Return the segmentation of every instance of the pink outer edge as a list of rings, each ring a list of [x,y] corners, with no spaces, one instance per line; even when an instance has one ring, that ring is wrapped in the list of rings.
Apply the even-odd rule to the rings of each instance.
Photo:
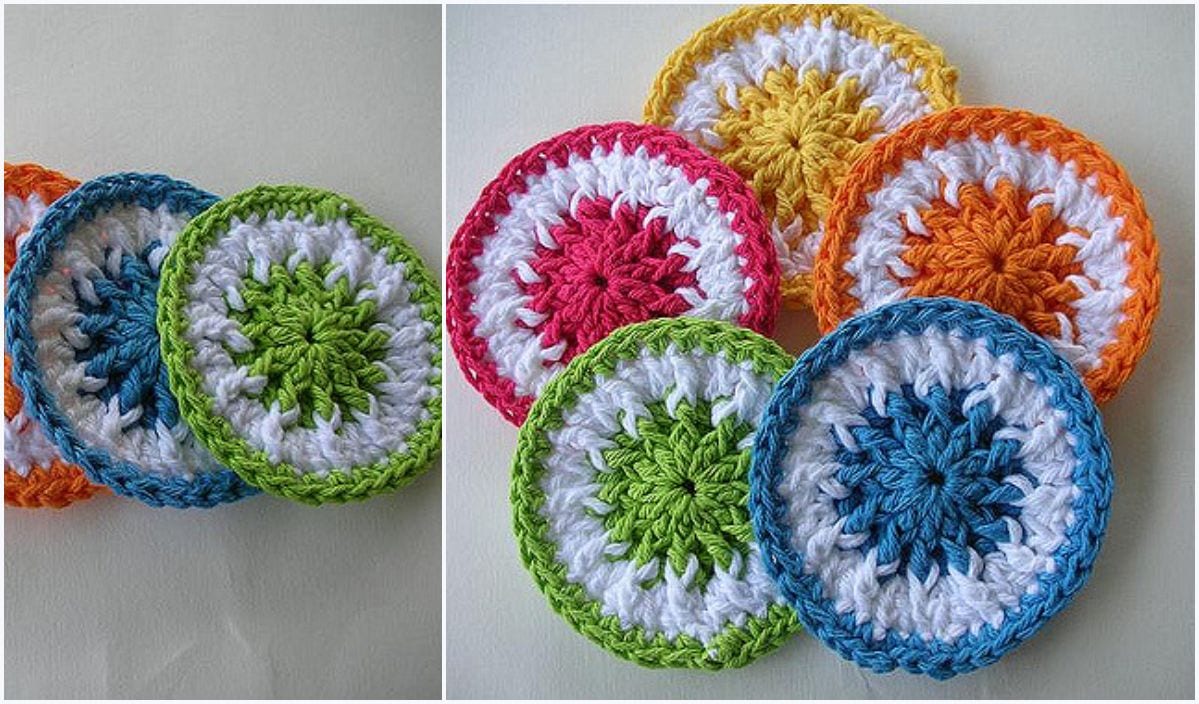
[[[474,299],[468,287],[478,275],[472,260],[482,253],[484,240],[495,232],[495,219],[509,212],[509,196],[525,192],[527,178],[544,174],[549,163],[564,167],[571,154],[589,155],[597,144],[609,150],[619,141],[630,152],[643,145],[651,156],[665,155],[668,163],[681,169],[692,183],[703,177],[709,181],[708,193],[717,197],[721,210],[734,216],[730,227],[744,237],[736,252],[746,262],[742,270],[756,281],[746,295],[749,308],[737,323],[765,335],[772,334],[778,307],[779,267],[765,217],[751,190],[736,173],[677,134],[660,127],[620,122],[579,127],[541,142],[511,160],[481,194],[452,239],[447,256],[447,329],[455,355],[468,381],[514,425],[522,424],[535,397],[516,395],[514,381],[500,377],[490,358],[486,340],[473,334],[478,321],[470,309]]]

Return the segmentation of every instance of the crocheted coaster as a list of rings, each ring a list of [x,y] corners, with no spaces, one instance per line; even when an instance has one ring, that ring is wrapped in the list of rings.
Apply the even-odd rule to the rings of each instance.
[[[75,501],[89,498],[105,489],[89,482],[80,468],[62,460],[57,450],[40,429],[37,423],[23,408],[24,397],[11,378],[11,362],[6,352],[4,359],[4,401],[5,427],[4,450],[4,492],[6,505],[25,507],[63,507]],[[15,261],[18,248],[48,205],[77,186],[79,182],[60,173],[32,163],[10,164],[6,162],[4,166],[5,213],[4,248],[4,270],[6,278]]]
[[[622,327],[578,357],[547,385],[520,431],[512,483],[515,530],[523,561],[552,605],[574,628],[616,655],[645,666],[717,669],[741,666],[778,646],[799,627],[793,611],[783,604],[762,563],[747,512],[748,474],[752,437],[776,379],[790,366],[790,357],[771,340],[724,322],[680,318],[658,320]]]
[[[875,138],[927,113],[957,104],[956,69],[947,65],[941,51],[915,32],[865,7],[828,5],[763,5],[744,7],[704,27],[670,55],[655,81],[645,107],[645,121],[673,129],[732,167],[751,184],[766,211],[781,262],[783,302],[798,309],[808,304],[812,263],[823,231],[823,223],[836,189],[850,165]]]
[[[573,357],[620,326],[657,317],[686,316],[732,321],[761,332],[771,331],[777,308],[778,268],[758,204],[737,175],[678,136],[656,127],[614,123],[577,128],[538,144],[512,160],[486,188],[451,242],[447,264],[447,325],[454,351],[469,381],[510,421],[519,425],[544,384]]]
[[[854,166],[829,214],[828,233],[816,263],[814,308],[824,332],[851,315],[908,296],[950,296],[977,301],[1017,318],[1072,362],[1099,403],[1113,396],[1145,351],[1159,303],[1158,249],[1141,197],[1118,164],[1097,145],[1051,119],[1025,112],[998,108],[961,107],[923,119],[882,140]]]
[[[844,657],[880,673],[899,667],[943,679],[989,664],[1030,636],[1068,603],[1088,578],[1106,526],[1113,483],[1108,446],[1096,408],[1069,364],[1015,321],[976,304],[941,298],[911,300],[885,306],[846,322],[807,351],[779,384],[766,412],[755,443],[750,483],[752,519],[770,571],[807,628]]]
[[[160,262],[185,223],[217,199],[189,185],[160,175],[121,173],[92,180],[52,203],[24,243],[9,277],[6,318],[13,379],[26,397],[27,408],[66,459],[82,467],[91,480],[104,483],[117,492],[155,506],[206,507],[256,493],[229,471],[217,465],[181,422],[160,358],[155,320],[155,300]]]
[[[440,295],[435,281],[414,250],[398,234],[350,200],[335,193],[298,186],[259,186],[218,203],[188,225],[164,263],[158,320],[171,387],[192,430],[217,459],[263,490],[310,504],[362,499],[403,486],[425,470],[440,444]]]

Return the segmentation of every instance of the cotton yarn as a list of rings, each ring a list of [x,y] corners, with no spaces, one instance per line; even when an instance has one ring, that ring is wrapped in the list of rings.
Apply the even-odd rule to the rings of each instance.
[[[440,445],[441,411],[440,294],[435,282],[415,251],[397,233],[349,199],[332,192],[298,186],[259,186],[217,203],[187,225],[163,265],[158,324],[171,387],[179,402],[180,412],[204,447],[248,482],[271,493],[310,504],[362,499],[401,487],[426,470]]]
[[[5,501],[6,505],[31,508],[42,507],[60,508],[104,491],[103,487],[90,483],[80,468],[61,459],[57,450],[24,408],[24,396],[11,379],[11,361],[6,352],[4,359],[5,429]],[[58,172],[33,163],[10,164],[6,162],[4,168],[5,203],[4,270],[6,276],[15,263],[18,249],[48,205],[78,186],[79,182]]]
[[[447,328],[456,356],[469,382],[511,422],[519,424],[546,383],[574,357],[619,326],[659,317],[684,316],[731,321],[763,333],[771,332],[778,305],[778,266],[761,211],[749,189],[733,171],[677,135],[659,127],[616,123],[581,127],[537,144],[512,160],[484,190],[452,240],[447,256]]]
[[[805,353],[779,383],[762,420],[755,442],[750,483],[751,515],[768,570],[809,631],[846,658],[879,673],[902,668],[944,679],[992,663],[1035,632],[1081,589],[1090,573],[1107,524],[1113,484],[1109,450],[1097,409],[1070,364],[1014,320],[980,305],[946,298],[912,299],[882,306],[847,321]]]
[[[90,480],[154,506],[208,507],[257,492],[211,459],[180,418],[159,353],[155,316],[159,266],[185,223],[217,198],[184,182],[157,174],[119,173],[88,181],[49,206],[23,244],[8,279],[9,289],[5,304],[7,343],[12,362],[12,379],[26,398],[26,408],[67,461],[81,466]]]
[[[1101,147],[1050,118],[1022,111],[988,107],[960,107],[921,119],[880,140],[852,168],[829,213],[827,233],[816,263],[814,305],[820,326],[826,332],[850,316],[908,296],[951,296],[980,302],[1017,318],[1072,362],[1099,403],[1113,397],[1149,344],[1161,294],[1157,244],[1139,192],[1119,165]]]
[[[645,666],[715,669],[741,666],[779,646],[798,626],[793,611],[783,604],[765,569],[747,514],[748,470],[753,435],[776,379],[790,366],[791,358],[772,341],[722,321],[669,317],[622,327],[574,359],[548,383],[520,431],[511,491],[516,535],[523,561],[555,610],[575,628],[613,654]]]
[[[866,7],[837,5],[759,5],[742,8],[705,26],[669,56],[654,83],[644,109],[645,121],[675,130],[731,167],[753,187],[767,213],[781,268],[783,302],[791,308],[807,307],[811,290],[810,274],[833,197],[850,166],[873,141],[912,120],[957,104],[956,70],[947,64],[941,50],[917,33]]]

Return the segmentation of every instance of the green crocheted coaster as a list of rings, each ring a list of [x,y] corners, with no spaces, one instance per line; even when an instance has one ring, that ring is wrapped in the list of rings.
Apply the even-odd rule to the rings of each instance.
[[[609,651],[644,666],[719,669],[741,666],[776,648],[799,627],[794,611],[783,603],[765,570],[748,513],[748,473],[754,432],[777,379],[791,367],[792,359],[773,342],[753,332],[717,321],[676,317],[622,327],[575,359],[545,387],[520,431],[511,489],[516,535],[524,563],[554,609],[575,628]]]
[[[158,296],[158,323],[170,385],[188,425],[216,459],[266,491],[311,504],[361,499],[404,485],[427,468],[440,443],[441,377],[440,296],[435,280],[412,248],[395,232],[348,199],[334,193],[297,186],[260,186],[218,203],[190,222],[164,260]]]

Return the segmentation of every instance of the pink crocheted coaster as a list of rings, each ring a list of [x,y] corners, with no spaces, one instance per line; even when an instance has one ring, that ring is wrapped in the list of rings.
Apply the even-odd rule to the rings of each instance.
[[[763,214],[750,190],[732,170],[677,135],[661,128],[623,122],[581,127],[538,144],[512,160],[485,189],[451,242],[447,259],[447,326],[454,352],[470,383],[511,422],[520,424],[545,383],[572,358],[619,326],[660,317],[689,316],[730,321],[766,334],[772,331],[778,303],[778,264]]]

